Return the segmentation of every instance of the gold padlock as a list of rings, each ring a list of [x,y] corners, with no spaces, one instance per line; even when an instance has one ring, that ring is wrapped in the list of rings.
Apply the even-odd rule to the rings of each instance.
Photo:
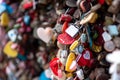
[[[102,46],[97,45],[96,46],[94,42],[92,46],[92,51],[97,52],[95,53],[99,53],[102,49]]]
[[[98,14],[94,12],[91,12],[91,13],[84,17],[80,22],[81,25],[88,23],[95,23],[96,19],[98,18]]]

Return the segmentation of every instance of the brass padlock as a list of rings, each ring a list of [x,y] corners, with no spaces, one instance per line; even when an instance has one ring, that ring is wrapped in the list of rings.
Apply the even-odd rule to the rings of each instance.
[[[96,19],[98,18],[98,14],[94,12],[91,12],[91,13],[83,18],[80,22],[81,25],[88,23],[95,23]]]
[[[99,53],[102,49],[102,46],[98,45],[97,46],[94,42],[92,46],[92,51],[97,52],[95,53]]]

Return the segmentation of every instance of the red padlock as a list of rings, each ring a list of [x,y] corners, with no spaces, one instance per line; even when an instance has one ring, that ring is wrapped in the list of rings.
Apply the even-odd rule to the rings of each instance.
[[[98,0],[98,4],[99,2],[102,6],[105,2],[105,0]]]
[[[77,62],[79,66],[85,66],[89,67],[90,65],[90,60],[91,60],[93,56],[91,51],[89,49],[85,49],[82,53],[83,54],[79,54],[76,59]]]
[[[69,22],[73,19],[72,18],[69,14],[62,14],[59,20],[61,23],[61,21],[65,21]]]
[[[59,69],[62,65],[62,64],[59,60],[59,58],[54,58],[54,59],[50,61],[49,65],[51,70],[55,76],[59,76],[61,74],[57,74],[59,73]]]
[[[69,22],[65,21],[62,27],[62,33],[65,33],[65,31],[68,27],[68,23]]]
[[[76,40],[70,36],[66,33],[63,33],[59,35],[57,39],[58,39],[58,40],[61,44],[70,45],[71,44]]]
[[[28,2],[24,4],[23,3],[23,8],[26,9],[28,9],[32,7],[33,6],[33,2],[29,2],[31,1]]]
[[[90,2],[86,0],[82,0],[79,5],[79,6],[82,11],[82,12],[86,12],[90,10],[91,8],[91,3]]]

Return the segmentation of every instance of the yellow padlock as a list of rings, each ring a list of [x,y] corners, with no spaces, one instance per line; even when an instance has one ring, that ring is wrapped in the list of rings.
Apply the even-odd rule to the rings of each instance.
[[[71,52],[70,53],[68,56],[66,63],[65,70],[68,72],[73,72],[75,70],[71,70],[70,67],[72,63],[76,58],[75,53]]]
[[[1,25],[4,26],[8,26],[9,22],[9,17],[7,13],[5,11],[3,14],[2,12],[1,19]]]
[[[95,23],[96,19],[98,18],[98,14],[94,12],[91,12],[91,13],[84,17],[80,22],[81,25],[88,23]]]
[[[14,43],[10,41],[5,45],[5,46],[3,50],[3,51],[7,56],[15,58],[13,57],[17,57],[18,53],[18,51],[11,48],[11,45]]]

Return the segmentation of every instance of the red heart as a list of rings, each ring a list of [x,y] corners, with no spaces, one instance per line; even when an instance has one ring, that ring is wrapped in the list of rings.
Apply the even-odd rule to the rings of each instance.
[[[55,59],[51,60],[49,64],[51,69],[55,76],[58,76],[59,68],[60,66],[61,68],[62,64],[59,60],[59,58],[53,58]]]
[[[85,50],[81,53],[83,54],[78,55],[78,57],[76,59],[77,63],[79,64],[77,65],[84,66],[88,66],[89,68],[90,61],[92,57],[92,52],[88,49]]]

